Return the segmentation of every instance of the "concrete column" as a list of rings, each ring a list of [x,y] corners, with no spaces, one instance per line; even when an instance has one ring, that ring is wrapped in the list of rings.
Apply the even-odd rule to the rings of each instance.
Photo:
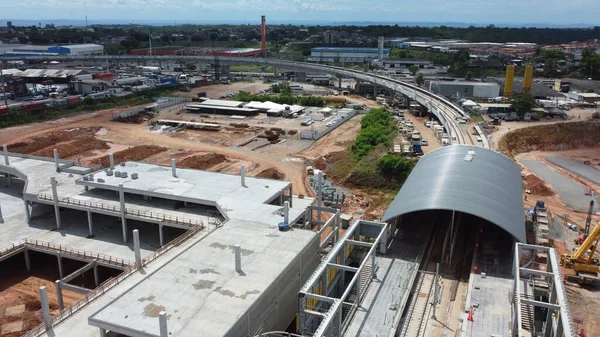
[[[109,156],[110,168],[111,170],[114,169],[114,157],[113,153],[110,153]]]
[[[165,311],[161,311],[159,314],[159,325],[160,337],[168,337],[167,317],[167,316]]]
[[[372,270],[371,275],[372,273],[372,279],[376,279],[376,249],[373,249],[373,253],[371,254],[372,264]]]
[[[544,333],[544,337],[551,337],[554,330],[554,324],[553,315],[555,311],[551,309],[547,310],[546,324]],[[556,290],[554,286],[552,284],[552,289],[551,289],[549,298],[548,299],[548,303],[552,303],[552,304],[556,303]],[[561,323],[559,320],[558,324],[560,325]]]
[[[373,83],[373,97],[376,98],[377,96],[377,85],[374,81]]]
[[[318,199],[317,206],[322,207],[322,182],[323,184],[322,172],[319,172],[317,178],[317,197]],[[321,221],[321,210],[318,210],[318,221]]]
[[[338,78],[338,88],[341,89],[342,89],[342,78]]]
[[[121,215],[122,229],[123,240],[126,244],[127,240],[127,228],[125,204],[124,195],[123,184],[119,184],[119,189],[118,194],[119,192],[120,206],[120,213]]]
[[[94,274],[95,287],[99,286],[100,282],[99,281],[99,275],[98,266],[96,263],[93,268]]]
[[[47,289],[45,286],[41,286],[40,288],[39,286],[39,292],[41,304],[43,320],[45,326],[47,330],[51,328],[52,324],[49,307],[48,297],[47,293]]]
[[[29,253],[28,249],[25,249],[24,253],[25,259],[26,268],[28,272],[31,271],[31,266]]]
[[[246,187],[245,180],[246,170],[245,172],[245,167],[242,163],[241,168],[241,185],[242,187]]]
[[[435,313],[438,302],[439,292],[439,287],[438,283],[439,277],[439,263],[436,263],[436,269],[433,287],[434,285],[434,299],[432,305],[432,318],[436,320],[436,315]]]
[[[9,162],[8,154],[7,145],[3,145],[3,151],[5,163],[6,166],[9,166],[10,165]]]
[[[56,172],[59,172],[60,168],[59,167],[59,156],[58,151],[57,149],[53,149],[54,159]]]
[[[101,328],[99,328],[100,332],[100,337],[105,337],[107,336],[106,331],[105,329]]]
[[[452,262],[455,245],[456,240],[458,232],[459,232],[460,217],[460,213],[454,229],[454,234],[451,241],[450,246],[450,251],[449,262],[448,262],[451,267],[452,263]]]
[[[93,236],[93,224],[92,213],[91,211],[87,211],[87,218],[88,222],[89,234],[90,237]]]
[[[52,176],[51,179],[52,192],[53,196],[53,201],[55,213],[56,223],[57,229],[61,229],[61,224],[60,209],[58,205],[58,204],[57,182],[55,176]]]
[[[7,173],[6,175],[8,186],[12,186],[12,177],[11,175]]]
[[[239,245],[235,245],[235,250],[234,248],[235,254],[235,269],[237,272],[241,272],[242,271],[241,266],[241,246]]]
[[[57,295],[57,299],[59,308],[59,310],[63,310],[64,308],[63,296],[62,295],[61,282],[60,280],[56,280],[55,282]]]
[[[290,202],[286,201],[284,203],[284,221],[285,223],[289,223],[289,203]]]
[[[161,224],[159,224],[159,241],[161,248],[164,244],[164,240],[163,225]]]
[[[141,265],[141,258],[140,245],[139,232],[136,228],[134,231],[133,229],[133,236],[134,248],[135,260],[136,266],[140,267]]]
[[[25,212],[27,224],[29,224],[30,220],[30,215],[31,217],[29,205],[27,200],[24,200]]]
[[[176,172],[176,161],[175,159],[171,159],[172,176],[175,177],[177,177]]]
[[[292,186],[290,183],[289,190],[289,204],[292,209],[293,206],[293,197]]]
[[[63,270],[62,262],[60,252],[57,256],[57,261],[58,265],[59,275],[61,279],[64,277]]]

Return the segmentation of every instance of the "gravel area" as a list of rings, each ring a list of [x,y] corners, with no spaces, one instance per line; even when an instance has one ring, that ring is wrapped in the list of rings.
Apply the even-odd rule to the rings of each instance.
[[[547,182],[557,192],[564,203],[570,208],[579,212],[587,212],[590,197],[585,195],[587,188],[575,182],[568,177],[550,168],[542,162],[534,160],[522,160],[521,163],[541,179]],[[598,205],[597,199],[595,204]]]
[[[551,163],[560,167],[580,177],[588,180],[596,184],[600,185],[600,171],[591,167],[580,162],[575,161],[562,157],[547,157],[546,160]]]

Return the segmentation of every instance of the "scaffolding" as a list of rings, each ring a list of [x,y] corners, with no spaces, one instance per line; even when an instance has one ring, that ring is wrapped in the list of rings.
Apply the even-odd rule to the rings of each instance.
[[[517,243],[515,247],[513,301],[512,313],[513,321],[512,336],[519,337],[536,336],[553,337],[557,336],[572,337],[576,336],[573,327],[562,276],[558,256],[555,249],[548,247]],[[541,321],[534,319],[541,316],[534,313],[540,309],[546,310],[545,318]]]
[[[376,253],[386,253],[387,231],[388,224],[379,222],[356,220],[333,245],[319,266],[299,292],[298,297],[298,316],[297,327],[301,335],[309,335],[315,337],[338,337],[343,335],[375,275],[377,268]]]

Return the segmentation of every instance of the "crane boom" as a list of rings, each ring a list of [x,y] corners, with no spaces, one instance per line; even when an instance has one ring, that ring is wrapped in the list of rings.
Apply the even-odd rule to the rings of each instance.
[[[587,215],[585,226],[584,235],[583,239],[585,240],[589,234],[591,224],[592,220],[593,209],[594,205],[594,200],[593,198],[590,202],[589,209]]]
[[[600,221],[583,242],[580,247],[577,248],[575,253],[571,256],[572,260],[580,261],[584,262],[584,256],[588,250],[592,249],[591,253],[589,257],[590,261],[596,249],[597,244],[600,237]],[[585,259],[586,262],[588,259]]]

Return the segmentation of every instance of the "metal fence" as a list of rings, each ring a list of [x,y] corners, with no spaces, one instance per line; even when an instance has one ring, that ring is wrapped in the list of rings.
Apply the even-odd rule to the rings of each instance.
[[[84,251],[79,250],[72,248],[59,245],[48,242],[38,240],[24,239],[23,242],[26,246],[33,246],[37,248],[46,248],[50,250],[58,251],[62,253],[66,253],[75,256],[86,259],[94,259],[111,264],[115,264],[124,267],[131,265],[134,262],[127,260],[123,259],[119,259],[111,256],[99,253],[92,253]]]
[[[194,220],[182,217],[172,216],[166,215],[162,213],[156,213],[148,211],[140,211],[139,209],[129,208],[125,207],[125,214],[133,215],[150,219],[157,220],[164,223],[171,223],[186,226],[191,228],[198,226],[203,227],[203,222],[198,220]],[[102,210],[113,212],[120,212],[121,210],[120,206],[110,205],[79,200],[80,199],[72,199],[68,197],[62,197],[57,199],[59,203],[87,207]],[[53,197],[43,193],[39,193],[37,198],[49,201],[54,201]]]
[[[160,248],[153,253],[142,260],[141,265],[130,264],[122,273],[115,277],[107,280],[101,284],[95,289],[85,295],[71,305],[60,311],[57,315],[52,318],[52,326],[55,326],[70,316],[75,313],[94,300],[133,274],[138,270],[168,251],[173,248],[178,246],[184,241],[202,230],[202,227],[194,227],[184,233],[170,242],[169,244]],[[25,337],[36,337],[44,333],[46,330],[44,323],[39,324],[39,325],[22,336]],[[212,229],[214,230],[219,227],[216,226]]]

